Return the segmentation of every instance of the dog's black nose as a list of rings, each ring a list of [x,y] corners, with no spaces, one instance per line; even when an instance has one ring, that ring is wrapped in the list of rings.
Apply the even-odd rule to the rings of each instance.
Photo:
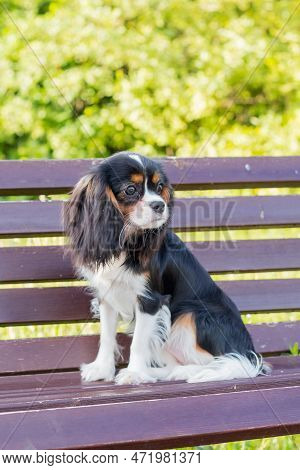
[[[150,203],[150,206],[156,213],[161,214],[163,213],[165,207],[165,203],[162,201],[154,201]]]

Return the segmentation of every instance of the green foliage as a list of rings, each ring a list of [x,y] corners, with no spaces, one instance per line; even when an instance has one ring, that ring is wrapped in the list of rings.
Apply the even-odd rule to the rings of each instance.
[[[298,356],[300,354],[299,347],[299,343],[297,342],[296,341],[290,349],[290,353],[295,356]]]
[[[212,450],[295,450],[299,449],[300,441],[300,435],[289,435],[287,436],[276,437],[270,438],[258,439],[243,441],[227,443],[211,445],[203,446],[199,447],[199,449]]]
[[[297,5],[298,0],[210,0],[56,0],[6,0],[0,10],[1,53],[0,58],[0,158],[80,158],[106,156],[115,151],[128,148],[151,155],[191,155],[199,152],[206,155],[226,155],[299,154],[300,127],[299,92],[300,55],[299,34],[300,7],[267,53],[268,48]]]

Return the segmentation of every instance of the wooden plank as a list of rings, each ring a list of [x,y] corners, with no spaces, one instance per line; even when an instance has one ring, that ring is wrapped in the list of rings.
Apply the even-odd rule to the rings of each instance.
[[[300,336],[300,322],[277,322],[279,323],[256,324],[246,325],[248,330],[252,337],[256,351],[262,354],[274,354],[282,352],[289,352],[291,347],[297,342],[299,342]]]
[[[82,382],[79,371],[59,371],[55,373],[50,372],[19,375],[4,375],[0,377],[0,398],[12,393],[16,395],[30,394],[34,388],[36,393],[48,390],[53,390],[53,394],[62,390],[69,391],[71,395],[75,390],[88,392],[97,390],[103,392],[111,389],[113,382],[102,381],[92,382]],[[259,376],[259,381],[264,384],[269,382],[272,378],[297,380],[300,373],[300,356],[284,355],[279,356],[271,356],[266,359],[272,366],[272,371],[270,375],[263,376]],[[240,387],[246,382],[250,388],[253,385],[258,387],[258,383],[254,384],[247,379],[234,380],[218,382],[213,384],[203,383],[200,390],[196,390],[197,394],[201,393],[202,387],[206,387],[203,393],[207,393],[207,390],[220,390],[226,392],[228,383],[232,388],[238,383]],[[153,386],[164,385],[164,390],[169,390],[165,385],[170,382],[161,381],[154,384],[140,384],[139,387],[146,387],[144,391]],[[130,385],[118,385],[115,391],[116,395],[118,390],[126,390],[134,388]],[[179,384],[185,383],[186,387],[191,386],[191,391],[195,385],[189,384],[183,381],[172,381],[172,384],[176,383]]]
[[[0,289],[0,324],[20,324],[46,322],[51,322],[84,321],[91,318],[90,311],[90,301],[91,297],[86,293],[83,287],[56,287],[54,288],[36,288],[4,289]]]
[[[59,371],[55,373],[51,372],[15,375],[6,375],[0,376],[0,395],[1,399],[10,393],[20,396],[27,393],[32,395],[32,390],[36,390],[36,393],[53,390],[54,393],[64,390],[69,391],[71,395],[75,391],[91,392],[95,391],[103,393],[107,390],[112,390],[113,382],[104,381],[90,382],[82,382],[80,376],[80,372],[78,371]],[[284,355],[272,356],[266,358],[267,362],[272,365],[272,371],[270,375],[260,376],[256,379],[264,386],[272,380],[277,379],[297,380],[300,373],[300,356]],[[224,392],[228,391],[228,385],[234,390],[235,385],[241,386],[246,383],[249,387],[253,386],[258,387],[258,383],[255,384],[247,379],[234,380],[211,383],[202,383],[201,387],[197,386],[196,393],[201,395],[201,390],[204,394],[216,390]],[[155,387],[160,389],[160,384],[165,387],[161,390],[169,390],[165,385],[170,382],[161,381],[154,384],[141,384],[136,388],[145,387],[144,392],[150,388]],[[114,389],[117,396],[117,390],[121,390],[120,394],[125,390],[134,389],[131,385],[119,385]],[[196,384],[188,384],[183,381],[172,381],[172,385],[184,383],[186,387],[191,387],[191,391]]]
[[[269,196],[222,198],[199,198],[177,199],[174,206],[174,212],[170,226],[173,230],[190,231],[208,229],[219,229],[265,227],[291,227],[300,225],[300,196],[295,195],[291,196]],[[0,203],[0,237],[61,235],[63,231],[62,224],[62,202],[58,201],[46,202],[35,201],[19,202]]]
[[[62,203],[57,201],[49,202],[30,201],[26,202],[16,202],[0,203],[0,237],[6,236],[10,237],[30,235],[28,236],[62,235],[62,218],[61,214],[62,208]]]
[[[180,158],[168,157],[160,160],[165,168],[172,184],[178,189],[201,189],[228,188],[296,186],[300,185],[300,157],[289,157],[213,158]],[[91,160],[71,160],[0,161],[0,195],[39,194],[51,194],[67,192],[92,166],[101,163],[101,159]]]
[[[300,239],[272,239],[270,240],[249,240],[217,242],[195,242],[187,243],[187,245],[202,265],[211,273],[218,274],[234,272],[234,273],[290,270],[299,269],[300,261],[294,254],[300,252]]]
[[[64,255],[64,248],[59,246],[35,246],[31,247],[1,248],[0,278],[0,282],[17,282],[28,281],[32,282],[37,281],[74,279],[76,276],[69,256]]]
[[[41,323],[54,323],[73,322],[91,320],[89,301],[91,297],[83,287],[55,287],[51,288],[34,288],[0,289],[0,325],[9,325]],[[223,281],[217,282],[236,303],[239,309],[244,313],[287,311],[294,311],[300,308],[300,279],[283,279],[281,280],[235,281]]]
[[[76,406],[126,402],[171,398],[182,396],[197,396],[218,393],[230,393],[240,391],[288,387],[300,385],[300,357],[290,356],[268,357],[268,361],[273,367],[271,375],[247,379],[238,379],[216,382],[211,382],[199,384],[190,384],[183,381],[159,382],[152,384],[141,384],[137,386],[127,385],[117,385],[112,382],[101,381],[86,383],[81,383],[80,372],[58,372],[54,374],[43,374],[8,376],[0,377],[0,413],[28,409],[44,409],[73,406],[76,402]]]
[[[219,229],[265,227],[274,227],[279,226],[290,227],[300,225],[300,196],[264,196],[209,198],[199,198],[177,199],[174,206],[174,211],[171,223],[171,227],[176,230],[189,231],[200,229]]]
[[[269,271],[290,270],[300,269],[300,259],[294,254],[300,252],[300,239],[274,239],[272,240],[246,240],[230,242],[197,242],[187,243],[187,245],[202,265],[211,273],[223,273],[236,272],[234,273]],[[74,279],[75,275],[69,256],[65,254],[63,247],[58,246],[1,248],[0,282],[8,282],[64,280]]]
[[[221,281],[217,283],[222,287],[234,301],[242,312],[246,313],[257,312],[293,311],[299,309],[300,303],[299,304],[300,284],[300,279],[274,279],[276,280],[238,281]]]
[[[83,335],[79,336],[40,338],[16,340],[8,340],[0,342],[0,375],[11,373],[25,373],[29,372],[54,371],[77,369],[82,362],[90,362],[95,359],[99,343],[99,335]],[[125,347],[124,361],[128,361],[129,339],[125,334],[118,334],[118,343]]]
[[[77,369],[82,362],[91,362],[95,357],[97,353],[99,341],[98,335],[84,335],[80,336],[75,336],[48,338],[39,338],[19,340],[9,340],[0,342],[0,368],[1,374],[13,373],[36,372],[55,370],[55,371]],[[246,325],[253,338],[256,350],[261,353],[268,354],[277,354],[288,351],[291,346],[300,339],[300,322],[277,323],[253,325]],[[128,359],[130,342],[130,338],[123,334],[118,334],[118,341],[124,349],[124,359],[119,364],[125,364]]]
[[[296,433],[300,431],[300,387],[293,386],[276,389],[267,389],[197,396],[181,397],[143,401],[117,403],[89,406],[76,406],[60,409],[36,410],[2,414],[0,424],[1,449],[77,449],[169,448],[262,437]]]

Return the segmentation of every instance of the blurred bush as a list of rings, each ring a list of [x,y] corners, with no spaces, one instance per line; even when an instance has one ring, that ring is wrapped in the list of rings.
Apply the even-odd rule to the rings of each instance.
[[[299,90],[300,68],[300,48],[299,41],[300,7],[277,39],[273,41],[297,5],[298,0],[137,0],[5,0],[0,9],[1,52],[0,59],[0,158],[89,158],[108,155],[115,151],[128,148],[151,155],[193,155],[201,149],[201,155],[222,155],[299,154],[300,127]]]

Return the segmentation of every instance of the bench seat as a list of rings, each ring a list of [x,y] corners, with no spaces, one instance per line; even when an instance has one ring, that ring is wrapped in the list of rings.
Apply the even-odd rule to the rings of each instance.
[[[7,444],[9,449],[42,449],[47,448],[66,449],[122,449],[131,448],[144,449],[163,448],[213,443],[294,433],[299,430],[300,386],[300,357],[274,356],[268,360],[273,366],[272,376],[263,376],[252,379],[244,379],[202,384],[189,384],[182,382],[162,382],[150,384],[119,386],[107,382],[81,384],[79,371],[32,374],[17,376],[0,377],[0,427],[2,436],[12,435]]]

